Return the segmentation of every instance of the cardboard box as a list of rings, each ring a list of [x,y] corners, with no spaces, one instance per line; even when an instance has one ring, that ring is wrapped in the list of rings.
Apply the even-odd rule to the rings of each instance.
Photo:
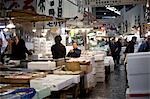
[[[88,73],[92,72],[92,68],[93,70],[92,65],[80,65],[81,69],[81,71],[85,71],[83,72]]]
[[[66,69],[69,71],[74,71],[72,72],[76,71],[80,71],[81,70],[80,65],[80,63],[78,62],[67,62],[66,65]]]

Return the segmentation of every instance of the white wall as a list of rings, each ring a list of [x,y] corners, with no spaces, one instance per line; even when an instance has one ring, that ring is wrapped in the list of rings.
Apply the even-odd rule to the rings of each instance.
[[[144,23],[144,11],[143,11],[143,5],[138,5],[136,6],[130,10],[126,12],[124,14],[122,13],[123,16],[122,16],[123,17],[123,21],[125,23],[126,20],[127,20],[127,24],[128,24],[128,32],[131,32],[131,29],[135,25],[138,26],[138,16],[140,16],[140,23],[142,24],[142,23]],[[137,20],[137,22],[135,23],[135,16],[136,16],[136,20]],[[122,11],[123,12],[123,11]]]

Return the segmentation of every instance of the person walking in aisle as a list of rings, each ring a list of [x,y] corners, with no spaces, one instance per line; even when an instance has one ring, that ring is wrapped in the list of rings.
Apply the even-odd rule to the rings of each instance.
[[[66,48],[65,47],[61,42],[62,39],[60,35],[59,35],[55,37],[55,43],[51,48],[52,53],[53,57],[53,59],[64,58],[65,58],[66,54]]]
[[[124,53],[125,53],[125,60],[124,61],[125,67],[126,81],[126,85],[127,89],[129,86],[128,85],[127,72],[126,63],[127,65],[127,54],[130,53],[134,53],[134,49],[136,49],[134,47],[136,43],[137,37],[132,37],[132,39],[127,46]]]
[[[117,53],[116,55],[117,47],[114,37],[110,42],[109,47],[110,47],[111,55],[113,58],[115,65],[116,67],[116,59]]]
[[[122,47],[121,39],[120,37],[116,43],[116,48],[117,46],[116,51],[116,62],[118,66],[120,63],[120,54]]]

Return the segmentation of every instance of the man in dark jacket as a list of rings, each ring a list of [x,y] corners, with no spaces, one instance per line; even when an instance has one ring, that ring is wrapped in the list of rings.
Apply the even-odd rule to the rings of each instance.
[[[117,50],[117,45],[116,45],[115,39],[113,38],[110,43],[109,45],[110,46],[111,56],[113,57],[114,63],[116,63],[116,56],[117,56],[116,51]],[[116,64],[115,65],[116,65]]]
[[[28,51],[28,50],[25,45],[25,41],[17,36],[13,39],[15,40],[12,44],[12,52],[11,59],[16,60],[22,60],[26,59],[26,52],[28,55],[32,55],[32,53]]]
[[[132,39],[127,46],[125,50],[125,61],[126,59],[126,57],[128,53],[134,53],[134,47],[136,43],[137,37],[132,37]],[[125,86],[129,87],[128,84],[127,73],[126,62],[125,63],[125,67],[126,79],[126,83],[127,85]]]
[[[55,43],[51,48],[52,53],[53,57],[53,59],[64,58],[65,58],[66,54],[66,48],[65,47],[61,42],[62,39],[60,35],[58,36],[56,36],[55,39]]]
[[[127,46],[125,50],[125,53],[134,53],[134,45],[135,47],[137,37],[132,37],[132,39]]]
[[[71,57],[76,58],[80,57],[81,53],[81,51],[82,50],[78,49],[78,47],[77,43],[73,43],[73,49],[69,51],[68,55],[67,56],[67,57]]]
[[[122,45],[120,37],[116,43],[116,48],[117,46],[116,53],[116,58],[117,64],[119,64],[120,58],[120,54],[122,46]]]

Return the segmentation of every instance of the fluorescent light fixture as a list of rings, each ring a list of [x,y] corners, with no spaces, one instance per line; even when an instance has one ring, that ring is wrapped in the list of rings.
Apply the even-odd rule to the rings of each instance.
[[[45,37],[47,35],[48,29],[42,29],[42,31],[41,35]]]
[[[119,15],[121,15],[121,12],[116,9],[115,7],[105,6],[106,8],[107,9],[114,12],[115,13]]]
[[[4,26],[0,26],[0,29],[4,29],[6,27]]]
[[[8,26],[7,24],[6,28],[11,28],[9,29],[15,28],[15,26],[11,20],[10,19]]]

